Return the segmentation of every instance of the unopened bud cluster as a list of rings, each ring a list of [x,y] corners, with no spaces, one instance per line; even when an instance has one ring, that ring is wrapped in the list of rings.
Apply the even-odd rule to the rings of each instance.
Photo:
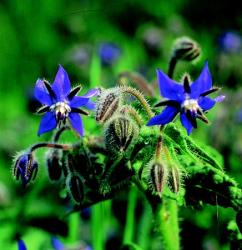
[[[181,172],[177,163],[175,159],[173,159],[168,149],[165,145],[161,151],[161,156],[157,158],[157,156],[154,156],[152,160],[150,161],[145,169],[144,173],[144,177],[151,191],[161,196],[163,191],[164,191],[165,186],[168,185],[169,189],[174,193],[178,193],[180,189],[181,183]]]
[[[139,130],[137,124],[137,118],[132,119],[129,113],[135,114],[133,108],[123,105],[122,100],[123,100],[122,91],[121,87],[117,87],[106,90],[101,90],[99,97],[97,101],[96,112],[96,121],[105,124],[105,132],[104,132],[106,148],[111,152],[122,152],[126,150],[137,135]],[[125,106],[127,108],[125,113],[123,107]]]

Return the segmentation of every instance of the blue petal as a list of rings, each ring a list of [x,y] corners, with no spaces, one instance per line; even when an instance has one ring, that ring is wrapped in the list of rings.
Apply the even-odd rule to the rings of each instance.
[[[85,98],[90,98],[95,96],[99,94],[100,93],[100,89],[97,88],[89,90],[86,94],[81,97]]]
[[[178,112],[178,109],[174,107],[168,106],[162,111],[162,113],[158,115],[157,115],[150,119],[148,123],[147,122],[147,126],[160,125],[164,125],[170,122],[171,122]]]
[[[70,102],[70,107],[77,108],[85,105],[89,102],[89,98],[84,98],[79,96],[75,96]]]
[[[90,100],[89,102],[89,98],[93,97],[100,93],[100,90],[98,89],[92,89],[89,91],[84,95],[82,96],[77,96],[73,97],[73,98],[70,102],[70,107],[77,108],[82,106],[86,106],[87,108],[91,109],[95,108],[95,106]]]
[[[23,240],[19,239],[21,240],[18,240],[18,250],[27,250],[27,248]]]
[[[87,101],[89,102],[84,105],[82,105],[88,109],[92,110],[96,108],[96,103],[95,103],[91,101]]]
[[[41,103],[49,106],[52,104],[51,98],[46,89],[44,85],[43,80],[39,79],[36,82],[35,88],[34,91],[35,98]]]
[[[211,89],[212,85],[212,80],[210,72],[208,66],[208,62],[206,62],[202,71],[200,75],[191,85],[191,98],[193,98],[195,99],[199,97],[199,95],[208,90]]]
[[[83,127],[82,120],[79,114],[75,113],[70,113],[69,115],[69,119],[72,127],[82,136],[83,136]]]
[[[38,132],[38,136],[40,136],[40,135],[53,129],[57,126],[56,117],[55,119],[55,114],[52,112],[47,112],[43,117],[40,124]]]
[[[55,93],[57,97],[57,101],[64,101],[67,96],[69,93],[71,89],[71,86],[69,78],[67,73],[61,65],[59,65],[59,68],[57,73],[53,84],[52,85],[52,89]]]
[[[183,86],[177,83],[171,79],[165,74],[160,70],[158,68],[157,73],[157,77],[160,90],[160,93],[163,97],[180,102],[184,99],[184,91]]]
[[[221,102],[227,97],[225,95],[222,95],[218,96],[215,98],[214,99],[215,102]]]
[[[215,105],[216,101],[208,97],[203,97],[199,99],[198,104],[202,109],[204,111],[206,111],[210,109]]]
[[[187,131],[187,134],[190,135],[190,132],[191,134],[193,128],[192,124],[187,117],[185,113],[181,113],[180,120],[183,126]]]

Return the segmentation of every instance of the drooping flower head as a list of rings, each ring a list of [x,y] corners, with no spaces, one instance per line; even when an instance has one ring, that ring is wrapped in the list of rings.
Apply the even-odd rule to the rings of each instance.
[[[167,99],[160,102],[155,107],[162,106],[167,106],[162,112],[162,113],[151,118],[147,125],[147,126],[160,125],[164,125],[172,121],[179,112],[182,125],[186,128],[188,134],[191,133],[193,128],[197,128],[197,124],[196,117],[208,124],[208,121],[204,114],[204,113],[210,109],[214,106],[216,102],[221,102],[224,98],[224,96],[219,96],[214,99],[207,97],[210,94],[220,89],[216,87],[212,87],[212,80],[210,72],[208,67],[208,63],[206,62],[202,71],[199,77],[195,81],[190,84],[189,81],[189,77],[186,75],[183,80],[183,86],[171,79],[165,74],[161,70],[157,70],[157,74],[158,82],[160,90],[160,94]]]
[[[38,171],[38,164],[36,160],[34,158],[33,154],[26,152],[28,153],[24,153],[17,157],[17,159],[16,159],[13,171],[13,174],[16,179],[17,180],[21,179],[22,183],[23,186],[25,187],[30,181],[35,179]]]
[[[81,90],[81,86],[78,86],[71,90],[71,86],[69,78],[67,73],[61,65],[60,65],[54,81],[52,85],[51,85],[45,80],[38,79],[36,83],[35,90],[35,98],[45,106],[38,110],[38,113],[45,113],[41,121],[38,132],[39,136],[44,133],[49,131],[66,123],[67,118],[68,119],[73,129],[78,132],[82,137],[83,133],[83,129],[82,120],[80,114],[86,115],[89,113],[79,108],[82,106],[89,109],[93,109],[96,105],[89,99],[98,94],[99,90],[97,89],[91,89],[89,92],[82,96],[76,96],[79,91]]]

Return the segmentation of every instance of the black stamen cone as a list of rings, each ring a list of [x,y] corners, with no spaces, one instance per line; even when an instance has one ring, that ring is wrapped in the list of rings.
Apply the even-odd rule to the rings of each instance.
[[[51,97],[51,98],[56,100],[57,99],[56,95],[52,89],[50,83],[46,80],[44,79],[43,81],[45,86]]]
[[[192,114],[190,110],[189,109],[186,113],[186,115],[188,119],[192,124],[193,127],[196,128],[197,128],[197,124],[196,117]]]
[[[199,96],[201,96],[205,97],[206,96],[217,91],[221,89],[222,88],[217,87],[213,87],[213,88],[204,92]]]
[[[71,108],[71,111],[74,113],[78,113],[84,115],[89,115],[89,112],[83,110],[79,108]]]
[[[78,86],[72,89],[70,93],[67,95],[69,96],[67,96],[70,101],[73,99],[73,98],[81,89],[82,88],[81,85]]]
[[[185,92],[189,94],[191,93],[191,90],[189,82],[189,78],[186,74],[183,80],[183,84]]]
[[[154,106],[154,107],[167,106],[167,105],[179,108],[180,106],[180,105],[177,101],[171,100],[163,100],[161,101]]]

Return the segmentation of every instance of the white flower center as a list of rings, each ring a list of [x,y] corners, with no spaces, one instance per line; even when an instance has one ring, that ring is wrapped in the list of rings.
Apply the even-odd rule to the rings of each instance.
[[[71,111],[71,109],[69,105],[67,103],[63,102],[58,102],[54,104],[50,107],[50,111],[55,112],[56,118],[58,122],[61,121],[65,121],[65,120],[68,116]]]
[[[197,100],[193,99],[186,99],[182,104],[182,108],[186,109],[185,110],[185,111],[190,110],[190,111],[196,113],[199,109],[200,111],[200,108],[198,104]]]

